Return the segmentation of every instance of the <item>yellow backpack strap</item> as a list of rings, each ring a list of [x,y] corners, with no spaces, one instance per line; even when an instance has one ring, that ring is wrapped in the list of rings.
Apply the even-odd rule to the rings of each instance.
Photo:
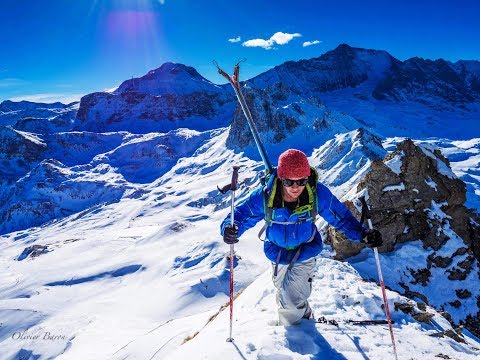
[[[274,200],[277,190],[277,181],[275,178],[272,190],[267,198],[267,208],[273,208],[273,204]],[[268,196],[268,193],[266,187],[265,188],[265,192]]]
[[[273,205],[273,198],[270,193],[270,195],[269,195],[267,190],[267,186],[265,186],[263,190],[264,197],[263,201],[264,211],[264,217],[265,223],[263,227],[259,230],[258,237],[261,241],[265,241],[267,239],[262,239],[262,236],[268,226],[270,226],[272,222],[273,215],[274,209],[268,204],[272,203]],[[276,189],[275,185],[273,189]],[[272,193],[273,195],[273,190]]]

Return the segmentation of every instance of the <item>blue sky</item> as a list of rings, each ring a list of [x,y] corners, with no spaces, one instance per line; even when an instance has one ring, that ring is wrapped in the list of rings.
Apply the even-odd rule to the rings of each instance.
[[[277,1],[177,0],[2,0],[0,4],[0,101],[8,99],[25,99],[36,101],[72,100],[89,93],[109,89],[132,77],[138,77],[168,61],[179,62],[196,68],[203,76],[216,83],[224,83],[212,64],[214,58],[228,72],[239,59],[247,58],[241,69],[243,79],[252,77],[286,61],[317,57],[343,43],[356,47],[385,50],[401,61],[415,56],[432,59],[442,58],[452,61],[461,59],[480,60],[480,1],[473,0],[401,1],[376,0],[352,1],[315,0]]]

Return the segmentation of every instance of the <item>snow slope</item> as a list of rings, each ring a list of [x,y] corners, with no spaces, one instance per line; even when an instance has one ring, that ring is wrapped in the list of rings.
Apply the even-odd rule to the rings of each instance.
[[[234,310],[235,318],[233,326],[233,343],[224,341],[229,335],[229,315],[228,308],[200,330],[199,334],[172,353],[165,354],[160,351],[155,355],[159,358],[178,359],[260,359],[264,360],[303,359],[384,359],[393,358],[393,354],[390,336],[387,325],[371,326],[358,326],[347,324],[346,320],[372,319],[386,319],[383,312],[380,288],[373,283],[365,282],[350,265],[325,258],[317,259],[317,266],[310,303],[317,317],[323,316],[328,319],[336,319],[339,323],[338,327],[328,324],[316,324],[310,320],[305,320],[298,326],[276,326],[275,299],[275,291],[270,278],[270,271],[265,272],[236,299]],[[476,359],[480,354],[477,341],[468,338],[466,344],[458,344],[453,339],[434,338],[429,335],[449,326],[448,322],[437,314],[433,318],[434,325],[428,325],[417,322],[409,315],[393,311],[393,317],[398,359],[433,359],[442,354],[454,359]],[[389,307],[393,309],[393,302],[409,302],[394,292],[387,291]]]
[[[223,311],[212,321],[208,322],[228,300],[228,264],[224,257],[227,248],[220,239],[217,226],[228,212],[230,195],[219,195],[214,186],[229,183],[232,165],[241,165],[239,202],[253,186],[258,186],[260,164],[224,148],[228,134],[225,130],[214,132],[190,157],[180,159],[172,169],[131,196],[125,196],[116,203],[100,204],[81,212],[39,227],[0,236],[2,276],[0,280],[0,358],[5,359],[183,359],[187,358],[204,359],[231,358],[248,359],[381,359],[391,356],[387,327],[355,327],[343,324],[338,328],[306,322],[297,327],[279,327],[274,324],[275,315],[274,294],[270,279],[270,265],[264,257],[260,241],[256,238],[258,227],[246,233],[237,247],[240,257],[235,268],[235,288],[244,289],[235,304],[234,344],[226,343],[229,311]],[[351,265],[320,258],[311,303],[317,315],[338,319],[382,318],[380,288],[373,283],[363,281]],[[428,334],[449,328],[447,321],[435,314],[438,325],[431,326],[418,323],[394,308],[393,301],[408,301],[393,292],[389,292],[400,359],[434,358],[439,353],[458,359],[472,359],[479,355],[480,344],[467,337],[467,344],[460,344],[448,338],[430,338]],[[26,255],[32,245],[40,246],[33,257]],[[361,273],[363,278],[376,278],[368,269]],[[198,331],[198,336],[182,345],[183,341]],[[116,174],[106,172],[103,177],[115,179]],[[355,136],[344,136],[350,142]]]

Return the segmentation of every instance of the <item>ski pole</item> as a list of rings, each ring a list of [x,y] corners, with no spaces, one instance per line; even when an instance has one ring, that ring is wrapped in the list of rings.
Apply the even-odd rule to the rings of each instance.
[[[219,73],[227,79],[234,89],[237,99],[240,104],[252,134],[258,150],[261,157],[264,163],[267,173],[271,175],[273,168],[269,160],[267,153],[261,140],[257,129],[252,116],[249,109],[239,85],[239,76],[240,62],[244,61],[245,59],[236,64],[234,68],[234,74],[231,76],[224,71],[220,68],[216,61],[212,61],[217,68]]]
[[[230,244],[230,319],[229,338],[225,341],[229,342],[233,342],[232,334],[233,322],[233,314],[234,280],[234,244]],[[233,192],[232,193],[231,198],[231,202],[230,223],[233,228],[234,224],[234,207],[235,191],[237,190],[238,178],[238,174],[239,166],[233,166],[233,171],[232,175],[231,182],[222,188],[217,187],[219,191],[224,194],[229,191]]]
[[[398,360],[394,335],[393,330],[392,322],[389,309],[383,277],[379,258],[378,249],[379,248],[375,247],[373,249],[377,268],[379,280],[381,286],[384,306],[384,308],[388,323],[395,359]],[[369,227],[373,231],[373,226],[372,224],[370,210],[364,196],[359,198],[362,204],[362,221],[365,216]]]

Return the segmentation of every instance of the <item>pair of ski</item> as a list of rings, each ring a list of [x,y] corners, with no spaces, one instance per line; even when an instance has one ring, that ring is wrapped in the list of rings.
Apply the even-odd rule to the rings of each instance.
[[[350,320],[343,320],[342,323],[349,325],[356,325],[360,326],[371,325],[389,325],[389,324],[388,320],[354,320],[348,319]],[[317,323],[331,325],[338,327],[340,326],[338,321],[337,321],[333,319],[328,319],[322,316],[314,321]],[[395,323],[392,320],[391,323]]]

